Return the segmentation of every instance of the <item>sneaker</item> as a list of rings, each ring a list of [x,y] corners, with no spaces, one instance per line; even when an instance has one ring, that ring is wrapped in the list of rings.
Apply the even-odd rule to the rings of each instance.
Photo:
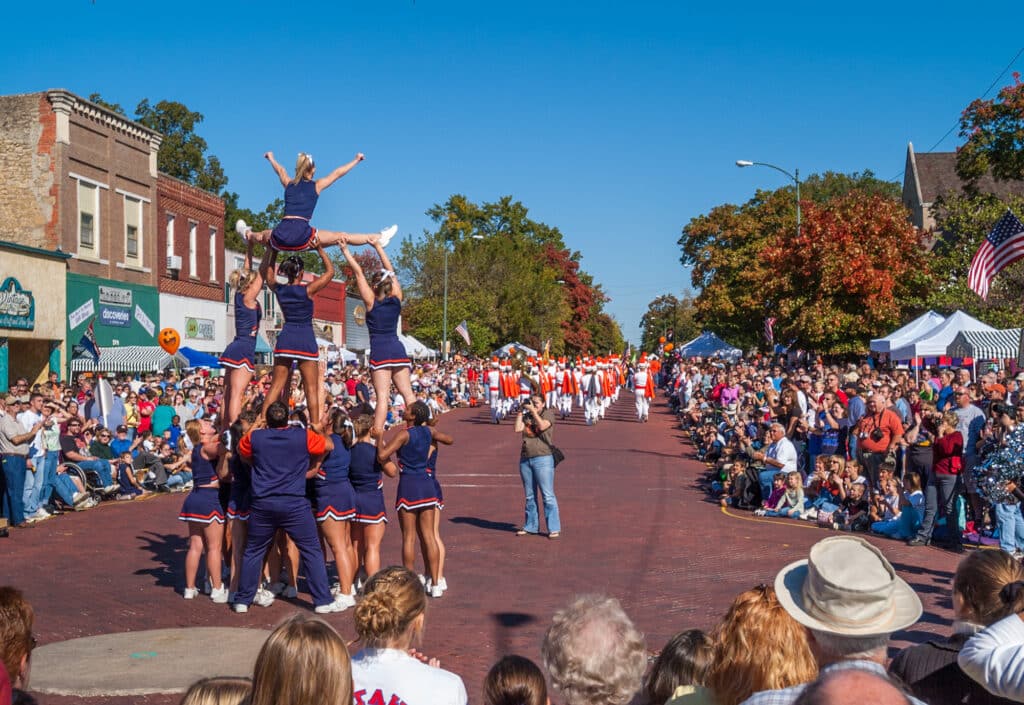
[[[111,495],[115,493],[119,488],[119,484],[112,484],[102,488],[101,493],[105,495]]]
[[[266,589],[262,588],[257,591],[253,601],[253,603],[263,607],[270,607],[275,602],[275,597],[273,593]]]
[[[420,581],[422,585],[426,587],[427,583],[427,579],[425,575],[423,574],[418,574],[419,581]]]
[[[440,584],[432,586],[429,590],[429,593],[432,598],[441,598],[444,592]]]
[[[210,593],[210,598],[213,603],[222,604],[229,602],[229,593],[227,587],[222,585],[222,587],[218,589],[213,589]]]
[[[43,519],[51,518],[51,514],[44,508],[40,506],[33,515]]]
[[[288,586],[284,591],[283,596],[288,599],[293,599],[297,598],[297,588],[294,586]]]
[[[195,599],[199,595],[199,590],[196,588],[184,588],[183,595],[184,599],[189,600]]]
[[[244,241],[248,241],[252,228],[248,226],[243,219],[239,219],[236,221],[235,228],[236,232]]]
[[[114,498],[118,501],[129,501],[134,499],[135,495],[129,494],[119,494]]]
[[[395,224],[386,228],[385,228],[380,231],[380,236],[379,243],[381,247],[387,247],[388,244],[397,232],[399,227]]]
[[[928,546],[930,542],[926,540],[916,537],[912,539],[907,541],[907,545],[915,547],[920,546]]]
[[[232,606],[233,611],[236,613],[248,613],[249,606],[242,603],[234,603]]]
[[[90,496],[86,496],[82,502],[78,503],[74,506],[75,511],[84,511],[92,508],[98,505],[98,500],[95,498]]]
[[[276,597],[282,595],[286,588],[286,583],[279,581],[278,581],[267,584],[265,587],[266,590]]]
[[[439,582],[438,585],[442,591],[446,591],[448,588],[446,578],[442,577]]]
[[[316,606],[313,611],[318,614],[335,613],[341,612],[354,605],[354,601],[350,596],[340,595],[330,603],[323,605]]]
[[[73,505],[77,507],[80,504],[88,500],[89,496],[86,492],[75,492],[72,499]]]

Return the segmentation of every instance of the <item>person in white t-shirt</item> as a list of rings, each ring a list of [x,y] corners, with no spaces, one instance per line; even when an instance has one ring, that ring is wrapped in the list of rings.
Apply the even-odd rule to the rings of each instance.
[[[403,702],[409,705],[466,705],[468,698],[464,683],[458,675],[442,669],[436,659],[418,658],[410,654],[410,649],[418,643],[424,628],[426,596],[423,586],[416,574],[403,567],[394,566],[381,570],[370,578],[364,588],[364,597],[355,610],[355,629],[364,647],[352,657],[353,705],[360,705],[380,702],[387,703]]]

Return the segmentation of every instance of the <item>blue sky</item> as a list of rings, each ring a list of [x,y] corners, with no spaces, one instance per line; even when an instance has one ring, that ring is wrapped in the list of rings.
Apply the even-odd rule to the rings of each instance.
[[[4,8],[8,31],[0,48],[0,93],[9,94],[63,87],[85,96],[94,91],[132,111],[140,98],[178,100],[206,116],[199,130],[222,163],[243,204],[258,209],[280,194],[280,187],[261,155],[270,148],[290,170],[298,150],[312,152],[322,169],[364,151],[368,159],[320,200],[314,223],[328,229],[374,230],[396,221],[402,234],[417,236],[431,225],[423,211],[457,192],[479,202],[510,194],[527,205],[533,218],[554,225],[612,299],[608,306],[629,339],[639,340],[639,320],[653,297],[688,289],[689,276],[679,263],[678,233],[687,220],[723,202],[743,202],[757,189],[783,186],[786,178],[768,169],[737,169],[735,159],[770,162],[802,173],[871,170],[886,180],[901,175],[908,140],[924,152],[946,133],[968,102],[982,93],[1019,50],[1023,41],[997,24],[1014,14],[1015,3],[991,3],[978,15],[951,3],[792,3],[780,8],[765,3],[607,2],[443,2],[436,0],[316,3],[219,2],[146,3],[104,0],[62,0],[56,3],[14,3]],[[955,132],[938,147],[942,152],[956,147]]]

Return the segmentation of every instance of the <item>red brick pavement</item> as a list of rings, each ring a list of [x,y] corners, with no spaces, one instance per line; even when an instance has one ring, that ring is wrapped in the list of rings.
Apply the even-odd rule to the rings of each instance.
[[[423,650],[463,677],[473,701],[479,701],[480,685],[489,665],[504,653],[517,652],[539,661],[539,645],[552,613],[579,593],[602,592],[616,596],[646,635],[649,648],[657,651],[677,630],[713,627],[737,593],[762,582],[770,583],[779,567],[806,556],[808,547],[827,534],[811,525],[725,513],[694,485],[704,466],[696,462],[664,405],[657,403],[648,425],[634,422],[630,400],[622,399],[599,426],[589,427],[578,417],[557,425],[556,442],[569,457],[557,472],[556,486],[563,526],[562,538],[515,537],[512,529],[522,521],[522,496],[517,464],[519,440],[510,423],[490,425],[487,408],[458,410],[441,419],[440,426],[455,436],[455,446],[442,449],[439,471],[447,500],[442,530],[448,549],[448,591],[443,599],[431,601]],[[25,590],[36,608],[39,643],[109,632],[188,626],[273,626],[293,610],[310,608],[307,598],[237,615],[204,599],[184,603],[180,595],[186,532],[176,517],[183,496],[173,495],[135,503],[109,503],[92,511],[59,517],[0,541],[0,584],[15,584]],[[920,641],[948,628],[951,606],[947,591],[958,557],[930,548],[911,549],[896,541],[876,541],[926,604],[922,622],[898,637],[901,643]],[[399,530],[393,521],[385,538],[384,561],[399,562]],[[177,703],[177,695],[142,698],[94,698],[88,703]],[[351,611],[328,618],[348,638],[354,638]],[[61,705],[81,699],[41,696],[40,703]],[[384,492],[393,497],[393,483]]]

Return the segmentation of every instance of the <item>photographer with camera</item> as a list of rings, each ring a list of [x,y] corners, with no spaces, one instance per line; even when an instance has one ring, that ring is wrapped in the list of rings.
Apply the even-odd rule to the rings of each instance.
[[[536,498],[537,489],[541,493],[549,539],[557,539],[560,535],[560,521],[557,501],[554,490],[555,465],[552,444],[555,417],[553,411],[546,407],[543,395],[534,390],[521,407],[520,412],[516,417],[514,431],[522,434],[520,470],[525,496],[525,520],[523,526],[515,532],[517,536],[539,533],[539,519]]]
[[[870,482],[870,489],[875,492],[878,488],[879,468],[886,459],[895,460],[895,453],[904,433],[904,428],[897,414],[886,406],[886,400],[882,392],[875,392],[868,400],[868,413],[861,419],[857,429],[857,447],[859,459]]]
[[[963,451],[964,447],[963,436],[957,429],[959,419],[955,412],[947,411],[942,414],[933,444],[933,461],[925,492],[925,509],[920,528],[916,536],[907,543],[911,546],[925,546],[930,544],[937,514],[946,517],[947,531],[951,549],[958,553],[963,551],[961,534],[958,528],[956,512],[956,499],[962,490]]]

